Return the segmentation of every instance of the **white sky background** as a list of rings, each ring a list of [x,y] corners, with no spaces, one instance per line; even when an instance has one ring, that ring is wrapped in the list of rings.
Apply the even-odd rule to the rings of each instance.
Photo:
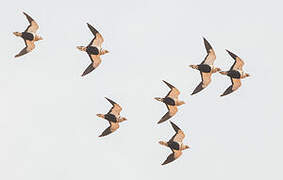
[[[55,180],[132,179],[177,179],[181,178],[198,180],[207,179],[223,180],[254,179],[282,179],[282,138],[283,134],[282,111],[282,81],[280,74],[282,64],[282,1],[276,1],[192,1],[110,1],[28,1],[7,1],[1,5],[0,54],[0,109],[0,179],[11,180]],[[215,65],[227,71],[233,63],[233,59],[226,53],[225,49],[231,50],[246,62],[244,69],[252,76],[243,80],[241,89],[225,97],[219,97],[230,84],[229,78],[216,73],[209,87],[195,96],[189,96],[200,81],[199,72],[188,67],[189,64],[197,64],[202,61],[206,53],[203,43],[202,36],[206,37],[218,55]],[[174,133],[168,122],[159,125],[155,124],[166,112],[165,105],[152,99],[157,96],[165,96],[170,89],[162,82],[163,78],[181,90],[181,99],[187,102],[171,120],[184,130],[187,135],[184,142],[190,145],[191,149],[184,151],[182,157],[167,166],[160,165],[171,152],[157,143],[160,140],[169,140]],[[92,73],[84,77],[80,76],[90,62],[88,55],[76,49],[77,45],[87,45],[93,37],[86,25],[87,21],[100,31],[105,39],[104,48],[111,52],[102,57],[102,64]],[[21,11],[31,15],[40,25],[39,33],[45,40],[38,42],[35,51],[17,59],[13,58],[24,46],[24,42],[11,33],[15,31],[24,31],[28,23]],[[103,138],[97,137],[108,126],[108,122],[99,118],[94,114],[108,112],[111,105],[103,98],[106,96],[123,106],[122,115],[128,118],[128,122],[123,122],[117,132]]]

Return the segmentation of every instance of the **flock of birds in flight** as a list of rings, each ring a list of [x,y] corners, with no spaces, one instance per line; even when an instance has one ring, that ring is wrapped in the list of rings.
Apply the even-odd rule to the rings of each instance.
[[[237,90],[241,85],[241,79],[251,76],[243,71],[244,62],[236,55],[230,51],[226,50],[234,60],[234,63],[228,71],[223,71],[213,65],[216,58],[214,50],[207,40],[203,37],[207,55],[204,60],[199,65],[190,65],[190,67],[199,71],[202,79],[200,83],[194,90],[192,94],[193,95],[200,92],[210,84],[212,74],[218,72],[223,75],[227,75],[231,79],[232,85],[227,88],[221,96],[227,95]],[[91,42],[86,46],[77,46],[78,49],[87,53],[91,59],[91,63],[85,70],[82,75],[83,77],[91,72],[101,64],[101,60],[100,56],[110,52],[101,48],[102,44],[104,40],[101,34],[91,25],[87,23],[88,27],[94,36]],[[182,155],[182,151],[189,148],[189,146],[183,144],[183,140],[185,137],[184,133],[177,125],[170,121],[172,126],[175,131],[175,135],[168,141],[159,141],[160,144],[170,148],[172,152],[162,164],[163,165],[167,164],[177,159]],[[14,57],[19,57],[32,51],[35,47],[35,42],[44,39],[35,33],[39,28],[39,27],[35,20],[27,14],[23,12],[30,24],[24,32],[14,32],[14,35],[23,38],[26,46]],[[155,99],[164,103],[169,111],[158,121],[158,124],[166,121],[176,114],[180,105],[185,104],[185,102],[178,99],[180,92],[176,87],[165,81],[163,81],[171,90],[164,98],[156,97]],[[104,130],[99,137],[102,137],[111,134],[119,128],[119,124],[127,119],[119,115],[122,110],[122,107],[111,99],[106,98],[113,106],[107,114],[97,114],[98,117],[105,119],[109,122],[110,126]]]

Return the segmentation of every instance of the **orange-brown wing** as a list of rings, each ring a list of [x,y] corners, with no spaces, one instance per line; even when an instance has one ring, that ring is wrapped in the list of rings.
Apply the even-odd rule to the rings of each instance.
[[[26,47],[19,52],[15,57],[19,57],[30,52],[31,51],[35,48],[34,42],[32,41],[25,40]]]
[[[244,65],[244,61],[236,55],[228,50],[226,50],[229,54],[235,61],[231,68],[229,69],[232,70],[242,70],[242,69]]]
[[[101,48],[101,46],[104,41],[104,40],[101,34],[91,25],[87,23],[88,26],[90,30],[94,36],[94,38],[91,42],[90,45]]]
[[[37,31],[39,27],[37,23],[27,14],[24,12],[22,13],[25,15],[28,20],[30,24],[25,31],[25,32],[36,33],[36,31]]]
[[[159,125],[160,123],[164,122],[169,119],[176,114],[178,110],[177,106],[173,106],[167,105],[166,106],[168,110],[168,111],[158,122]]]
[[[121,106],[115,102],[110,99],[105,97],[113,106],[112,107],[108,113],[108,114],[112,114],[116,116],[116,117],[120,116],[120,113],[122,110]]]
[[[193,95],[199,92],[205,88],[210,84],[211,80],[211,75],[213,74],[209,73],[199,72],[201,73],[202,81],[203,82],[199,82],[201,83],[196,87],[191,95]]]
[[[213,65],[215,60],[216,60],[216,56],[215,52],[209,42],[204,38],[203,37],[205,46],[207,53],[207,55],[204,60],[201,64],[204,64]]]
[[[104,130],[100,136],[98,137],[102,137],[110,134],[117,130],[119,128],[119,124],[117,123],[109,122],[110,124],[110,126]]]
[[[82,75],[83,76],[87,75],[88,74],[98,67],[101,63],[101,60],[100,55],[95,55],[89,54],[89,56],[92,62],[85,70]]]
[[[182,154],[182,152],[180,151],[174,151],[174,152],[170,154],[167,158],[162,164],[163,165],[165,165],[175,160],[181,156]]]
[[[178,98],[179,94],[180,96],[180,91],[175,87],[169,83],[163,80],[163,82],[172,90],[165,96],[167,97],[171,97],[173,99]]]
[[[242,80],[238,79],[231,78],[232,84],[233,85],[229,86],[221,96],[224,96],[229,94],[237,90],[241,85],[241,81]]]
[[[183,131],[176,125],[172,122],[170,121],[171,124],[173,128],[176,133],[175,134],[170,140],[171,141],[179,142],[182,143],[182,142],[185,137],[185,135]]]

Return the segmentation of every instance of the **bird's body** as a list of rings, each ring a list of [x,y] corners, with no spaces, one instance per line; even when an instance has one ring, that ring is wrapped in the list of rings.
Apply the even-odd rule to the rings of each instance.
[[[244,63],[238,56],[231,52],[227,50],[226,50],[229,54],[235,61],[231,68],[227,71],[221,71],[220,73],[224,75],[226,75],[231,78],[232,85],[227,88],[221,96],[224,96],[229,94],[237,90],[241,85],[241,79],[243,79],[250,76],[249,74],[244,72],[243,69]]]
[[[212,74],[217,72],[220,71],[220,68],[217,68],[213,66],[215,59],[216,61],[216,56],[214,51],[213,49],[207,40],[204,37],[204,42],[207,53],[207,55],[200,65],[190,65],[191,68],[199,70],[202,80],[199,85],[195,88],[192,94],[193,95],[199,92],[205,88],[210,84]]]
[[[170,142],[167,142],[169,148],[173,150],[180,150],[181,148],[181,146],[182,144],[178,142],[172,141],[168,141]]]
[[[35,39],[35,35],[33,33],[27,32],[22,32],[22,33],[21,37],[25,40],[33,41]]]
[[[213,69],[210,65],[206,64],[199,64],[201,65],[197,65],[197,69],[201,72],[206,73],[211,73],[212,68]]]
[[[172,122],[170,120],[170,122],[172,126],[175,131],[175,135],[167,142],[161,141],[159,141],[160,144],[170,148],[172,152],[162,164],[163,165],[167,164],[175,160],[181,156],[182,155],[182,151],[191,147],[188,146],[183,144],[183,140],[185,137],[185,135],[183,131],[176,125]]]
[[[185,104],[185,102],[178,99],[178,97],[180,93],[178,89],[167,82],[165,81],[163,81],[171,90],[166,96],[165,98],[156,97],[155,99],[164,103],[164,105],[165,103],[168,110],[168,112],[157,122],[160,123],[164,122],[169,119],[176,114],[178,110],[177,106],[181,106],[181,105]]]
[[[88,54],[93,55],[99,55],[99,53],[100,53],[98,48],[94,46],[90,46],[92,45],[88,46],[87,45],[86,51]]]
[[[101,64],[101,60],[100,56],[105,54],[109,52],[108,51],[101,48],[102,44],[104,41],[103,37],[102,36],[94,27],[87,23],[88,26],[90,30],[94,36],[93,40],[90,42],[88,46],[78,46],[77,48],[82,51],[85,51],[89,56],[92,62],[86,69],[83,73],[82,76],[84,76],[90,73],[91,72]]]
[[[106,98],[113,106],[107,114],[97,114],[97,116],[105,119],[109,122],[110,126],[106,129],[104,131],[99,137],[102,137],[110,134],[117,130],[119,127],[119,123],[124,122],[122,121],[128,120],[125,118],[120,116],[120,113],[122,110],[121,106],[113,101],[107,98]]]
[[[117,123],[118,121],[115,115],[111,114],[105,114],[104,117],[105,119],[114,123]]]
[[[227,76],[229,76],[231,78],[240,79],[242,76],[243,72],[241,72],[238,70],[231,70],[227,72]]]
[[[28,20],[30,24],[24,32],[14,32],[13,34],[16,36],[23,38],[23,39],[25,43],[26,47],[19,52],[15,57],[18,57],[28,53],[34,49],[35,47],[35,46],[34,42],[36,41],[43,40],[41,39],[43,38],[36,34],[36,30],[37,31],[39,27],[37,23],[27,14],[24,11],[23,13],[26,17]]]
[[[165,97],[165,99],[164,97],[162,103],[163,101],[166,105],[175,106],[176,104],[175,100],[169,97]]]

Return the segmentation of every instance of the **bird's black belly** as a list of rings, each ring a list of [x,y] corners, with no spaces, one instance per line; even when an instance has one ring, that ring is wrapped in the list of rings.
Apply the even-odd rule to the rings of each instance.
[[[108,120],[112,122],[117,122],[117,119],[115,115],[111,114],[105,114],[105,116],[104,116],[106,120]]]
[[[34,35],[31,33],[26,32],[22,32],[22,38],[26,40],[32,41],[34,39]]]
[[[168,97],[164,97],[166,98],[163,98],[163,102],[168,105],[175,106],[175,102],[172,98]]]
[[[202,72],[208,73],[211,72],[211,67],[209,65],[205,64],[201,64],[199,65],[198,66],[198,70]]]
[[[178,150],[180,149],[180,145],[176,142],[172,141],[170,141],[169,140],[168,145],[171,149]]]
[[[230,70],[227,75],[232,78],[239,79],[240,79],[241,75],[239,72],[234,70]]]
[[[89,46],[88,46],[86,50],[86,51],[88,54],[97,55],[99,54],[99,51],[97,47]]]

